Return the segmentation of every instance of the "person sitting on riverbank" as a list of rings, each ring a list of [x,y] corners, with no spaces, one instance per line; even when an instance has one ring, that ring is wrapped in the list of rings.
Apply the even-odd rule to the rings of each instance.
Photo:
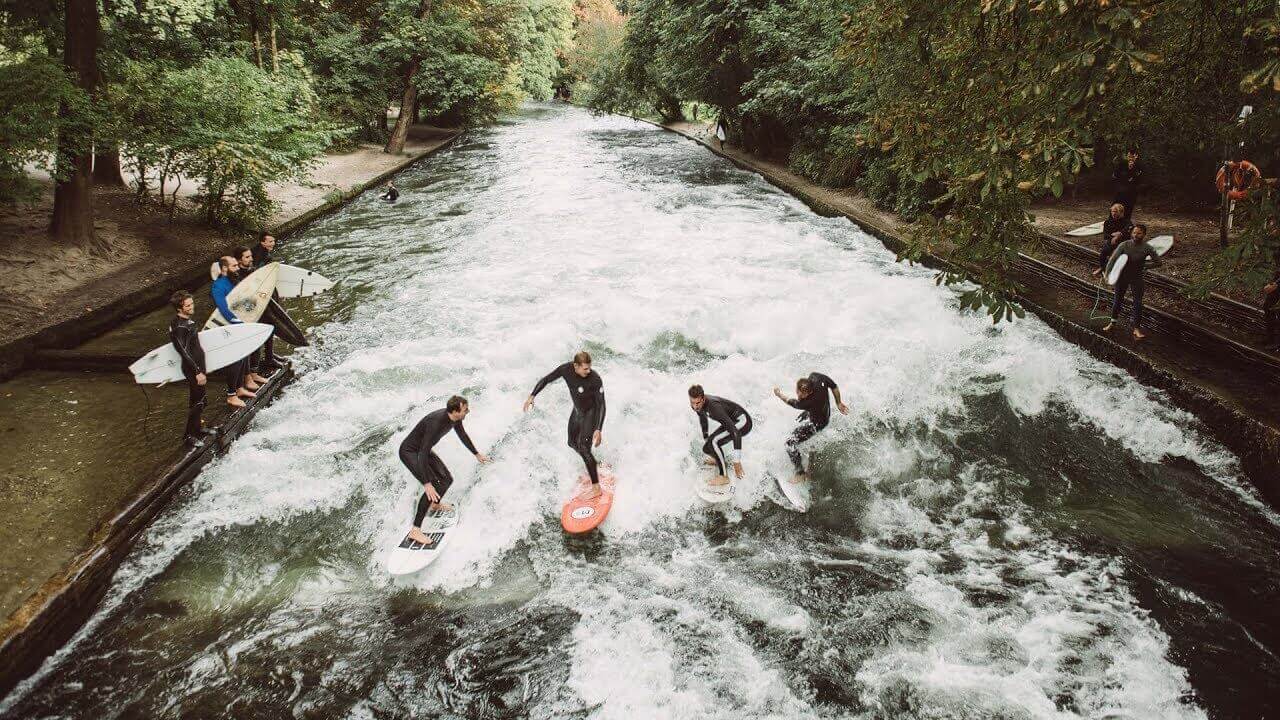
[[[380,199],[389,203],[393,203],[397,201],[400,194],[392,181],[388,181],[384,187],[384,193],[380,197]]]
[[[447,402],[446,407],[427,414],[405,437],[398,450],[398,457],[424,489],[416,506],[411,528],[405,540],[427,545],[431,542],[420,527],[429,512],[438,515],[452,514],[454,507],[442,500],[453,481],[451,473],[432,448],[452,429],[464,446],[481,464],[489,462],[489,458],[477,450],[461,423],[469,412],[469,403],[464,397],[454,395]]]
[[[694,384],[688,390],[691,407],[698,417],[704,441],[702,449],[707,458],[707,464],[714,464],[718,475],[707,484],[714,486],[728,484],[727,466],[731,463],[736,477],[740,479],[745,476],[741,462],[742,438],[751,432],[752,426],[751,418],[742,406],[730,400],[706,394],[701,385]],[[716,420],[719,425],[714,431],[709,432],[709,418]],[[725,447],[732,441],[732,450],[727,453]]]
[[[226,321],[231,324],[238,324],[242,322],[230,309],[227,298],[234,286],[233,278],[239,269],[238,262],[235,257],[228,255],[220,258],[219,263],[221,274],[212,284],[210,291],[213,302]],[[247,357],[227,366],[226,375],[227,385],[226,392],[228,404],[234,408],[242,408],[246,405],[242,400],[256,397],[254,392],[259,386],[249,376],[249,361]]]
[[[169,326],[169,340],[180,356],[182,371],[189,387],[189,402],[184,434],[185,443],[194,448],[203,447],[202,430],[202,412],[206,405],[206,370],[205,355],[198,337],[198,330],[191,318],[195,311],[193,295],[185,290],[178,290],[171,295],[170,302],[176,313]]]
[[[805,470],[799,446],[825,428],[830,422],[830,400],[827,393],[833,395],[837,406],[842,414],[848,414],[848,406],[842,402],[837,384],[829,377],[821,373],[813,372],[806,377],[796,381],[797,399],[788,399],[777,386],[773,390],[775,396],[792,407],[803,411],[798,419],[799,423],[786,442],[787,453],[795,468],[795,475],[792,482],[803,482],[809,477]]]
[[[1114,297],[1110,322],[1103,328],[1104,332],[1111,330],[1117,320],[1123,299],[1128,289],[1133,288],[1131,328],[1133,336],[1137,341],[1147,337],[1141,330],[1143,306],[1142,301],[1144,286],[1143,276],[1148,258],[1154,267],[1160,264],[1159,254],[1152,246],[1146,243],[1147,227],[1141,223],[1134,226],[1131,239],[1125,241],[1116,248],[1105,271],[1108,275],[1119,258],[1123,256],[1127,258],[1126,262],[1115,285]]]
[[[1139,162],[1139,153],[1135,147],[1129,147],[1127,151],[1123,162],[1117,163],[1112,174],[1115,190],[1113,202],[1122,204],[1124,208],[1124,220],[1131,220],[1141,186],[1144,178],[1145,170]]]
[[[1098,267],[1092,272],[1095,277],[1100,276],[1105,268],[1114,250],[1124,241],[1130,238],[1133,227],[1132,223],[1125,216],[1125,206],[1118,202],[1111,205],[1109,217],[1103,223],[1103,243],[1099,253],[1099,260]]]

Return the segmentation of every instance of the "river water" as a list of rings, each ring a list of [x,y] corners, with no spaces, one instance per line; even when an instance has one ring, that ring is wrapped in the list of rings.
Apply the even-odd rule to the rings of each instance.
[[[957,292],[935,286],[930,270],[906,266],[847,220],[828,218],[678,136],[635,122],[558,106],[531,106],[404,173],[400,203],[390,207],[369,194],[288,242],[283,257],[342,281],[300,312],[316,341],[297,355],[299,379],[153,526],[122,568],[98,614],[78,637],[0,706],[5,717],[472,718],[1262,718],[1280,714],[1280,522],[1249,490],[1234,457],[1164,396],[1063,341],[1034,318],[999,326],[958,310]],[[380,569],[388,547],[404,532],[417,492],[394,452],[406,430],[455,391],[471,398],[470,434],[495,462],[480,468],[451,436],[438,449],[453,471],[463,519],[447,554],[425,573],[395,582]],[[559,508],[579,468],[563,437],[569,403],[563,384],[550,386],[527,416],[519,408],[535,380],[581,347],[594,354],[610,402],[602,452],[620,477],[616,504],[601,534],[571,542],[558,527]],[[813,369],[833,375],[851,408],[814,442],[814,508],[799,515],[773,502],[768,476],[789,473],[783,446],[795,413],[770,395]],[[684,389],[693,381],[746,405],[756,422],[743,450],[747,475],[731,508],[710,510],[693,492],[704,473]]]

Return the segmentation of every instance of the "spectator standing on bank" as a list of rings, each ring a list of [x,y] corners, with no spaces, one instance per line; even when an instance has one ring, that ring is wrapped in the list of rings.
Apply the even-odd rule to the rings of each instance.
[[[1126,152],[1124,160],[1116,165],[1112,174],[1115,190],[1113,201],[1124,206],[1123,218],[1130,221],[1144,177],[1145,170],[1139,161],[1139,154],[1136,147],[1129,147]]]

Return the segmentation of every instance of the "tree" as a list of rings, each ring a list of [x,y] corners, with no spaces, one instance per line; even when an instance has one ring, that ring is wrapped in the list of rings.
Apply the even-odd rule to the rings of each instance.
[[[390,154],[402,153],[407,139],[409,125],[412,119],[410,109],[414,107],[417,101],[417,86],[415,81],[421,61],[421,55],[415,53],[407,61],[402,72],[403,90],[401,96],[399,116],[383,151]],[[432,0],[420,0],[417,16],[418,21],[426,22],[431,15]]]
[[[59,125],[54,202],[50,231],[56,240],[81,246],[97,252],[104,252],[109,248],[96,240],[94,229],[92,173],[92,120],[68,102],[62,102],[59,108]],[[65,21],[64,64],[76,80],[78,87],[87,95],[92,96],[98,76],[97,51],[99,40],[99,17],[97,0],[66,0]]]

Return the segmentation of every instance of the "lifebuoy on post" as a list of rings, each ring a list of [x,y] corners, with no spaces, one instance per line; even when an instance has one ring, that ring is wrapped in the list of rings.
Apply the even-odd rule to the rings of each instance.
[[[1246,198],[1250,189],[1261,180],[1261,172],[1255,165],[1246,160],[1228,162],[1219,169],[1215,181],[1218,193],[1226,193],[1229,200],[1240,200]],[[1230,174],[1230,188],[1227,184],[1228,170]]]

